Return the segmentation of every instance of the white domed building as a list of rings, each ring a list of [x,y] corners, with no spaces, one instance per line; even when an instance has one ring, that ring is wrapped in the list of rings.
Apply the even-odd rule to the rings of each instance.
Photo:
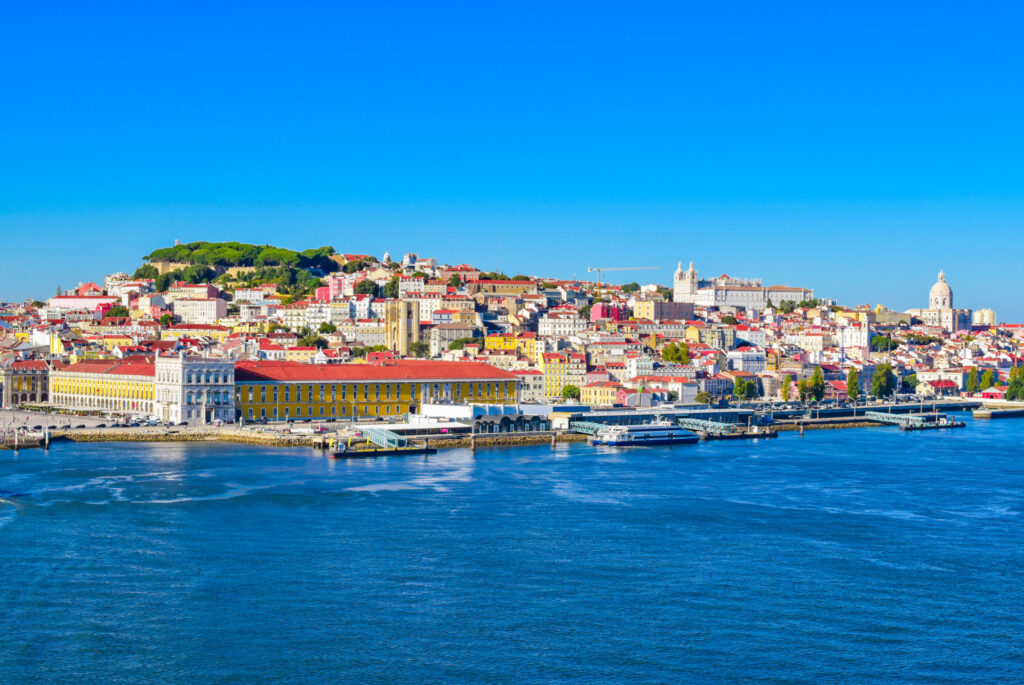
[[[946,280],[944,272],[940,270],[937,282],[932,286],[929,295],[929,309],[908,309],[906,313],[921,320],[924,325],[941,328],[948,332],[955,332],[961,330],[969,330],[971,326],[972,315],[971,310],[955,309],[952,289]]]

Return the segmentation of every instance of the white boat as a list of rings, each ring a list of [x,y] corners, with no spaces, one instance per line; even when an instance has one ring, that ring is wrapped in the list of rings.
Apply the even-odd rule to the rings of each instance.
[[[624,426],[610,426],[598,430],[589,441],[594,445],[624,446],[666,445],[699,442],[699,436],[670,422],[660,420],[648,424]]]

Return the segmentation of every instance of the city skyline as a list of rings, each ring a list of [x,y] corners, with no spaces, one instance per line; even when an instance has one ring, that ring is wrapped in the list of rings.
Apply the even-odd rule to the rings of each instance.
[[[45,296],[57,285],[132,267],[152,248],[175,240],[237,240],[297,247],[330,244],[343,251],[411,250],[478,265],[566,278],[593,265],[663,264],[656,279],[668,285],[675,261],[692,259],[712,270],[778,282],[799,280],[846,304],[882,303],[897,309],[921,306],[925,287],[944,269],[967,306],[993,308],[1007,321],[1024,319],[1012,270],[993,268],[987,252],[1021,248],[1021,91],[1013,86],[1024,60],[1014,46],[1024,22],[1020,6],[1001,2],[981,8],[888,6],[769,8],[742,2],[725,9],[650,5],[624,13],[608,7],[518,5],[514,8],[313,6],[295,14],[264,7],[196,7],[173,14],[127,4],[104,13],[74,6],[15,6],[0,31],[8,104],[0,114],[0,139],[7,163],[0,167],[0,230],[14,255],[53,244],[45,260],[0,272],[0,297],[14,299]]]

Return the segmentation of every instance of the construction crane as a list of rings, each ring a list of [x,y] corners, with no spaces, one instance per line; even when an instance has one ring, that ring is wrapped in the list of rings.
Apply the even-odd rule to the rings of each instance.
[[[641,267],[588,267],[587,272],[597,272],[597,280],[596,285],[598,294],[600,293],[601,281],[601,273],[604,271],[620,271],[643,270],[655,270],[661,268],[654,266],[645,266]]]

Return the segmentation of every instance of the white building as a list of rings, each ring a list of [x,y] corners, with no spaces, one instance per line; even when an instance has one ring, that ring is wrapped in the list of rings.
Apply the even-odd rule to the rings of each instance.
[[[227,314],[227,303],[221,298],[181,298],[173,301],[171,305],[174,314],[183,323],[212,325]]]
[[[813,289],[779,285],[764,287],[760,279],[739,279],[730,277],[724,274],[712,280],[701,280],[691,260],[688,269],[684,270],[680,261],[674,275],[673,300],[705,307],[731,307],[739,309],[761,310],[765,308],[770,301],[776,305],[785,299],[797,302],[813,299]]]
[[[954,332],[969,329],[971,325],[972,313],[969,309],[954,309],[953,292],[946,280],[944,272],[940,271],[937,282],[933,285],[929,293],[929,309],[912,309],[904,312],[919,319],[927,326],[937,327],[949,332]]]
[[[997,325],[997,315],[992,309],[984,308],[973,312],[972,322],[974,326],[993,326]]]
[[[155,361],[154,414],[161,421],[176,423],[183,422],[204,424],[216,421],[231,422],[235,419],[234,398],[234,360],[187,356],[182,353],[176,356],[157,357]]]
[[[589,328],[589,322],[576,315],[568,314],[549,314],[538,320],[538,336],[543,337],[558,337],[571,336]]]
[[[766,367],[766,356],[763,350],[755,347],[745,346],[727,352],[726,356],[730,366],[733,370],[737,370],[755,374],[762,373]]]

